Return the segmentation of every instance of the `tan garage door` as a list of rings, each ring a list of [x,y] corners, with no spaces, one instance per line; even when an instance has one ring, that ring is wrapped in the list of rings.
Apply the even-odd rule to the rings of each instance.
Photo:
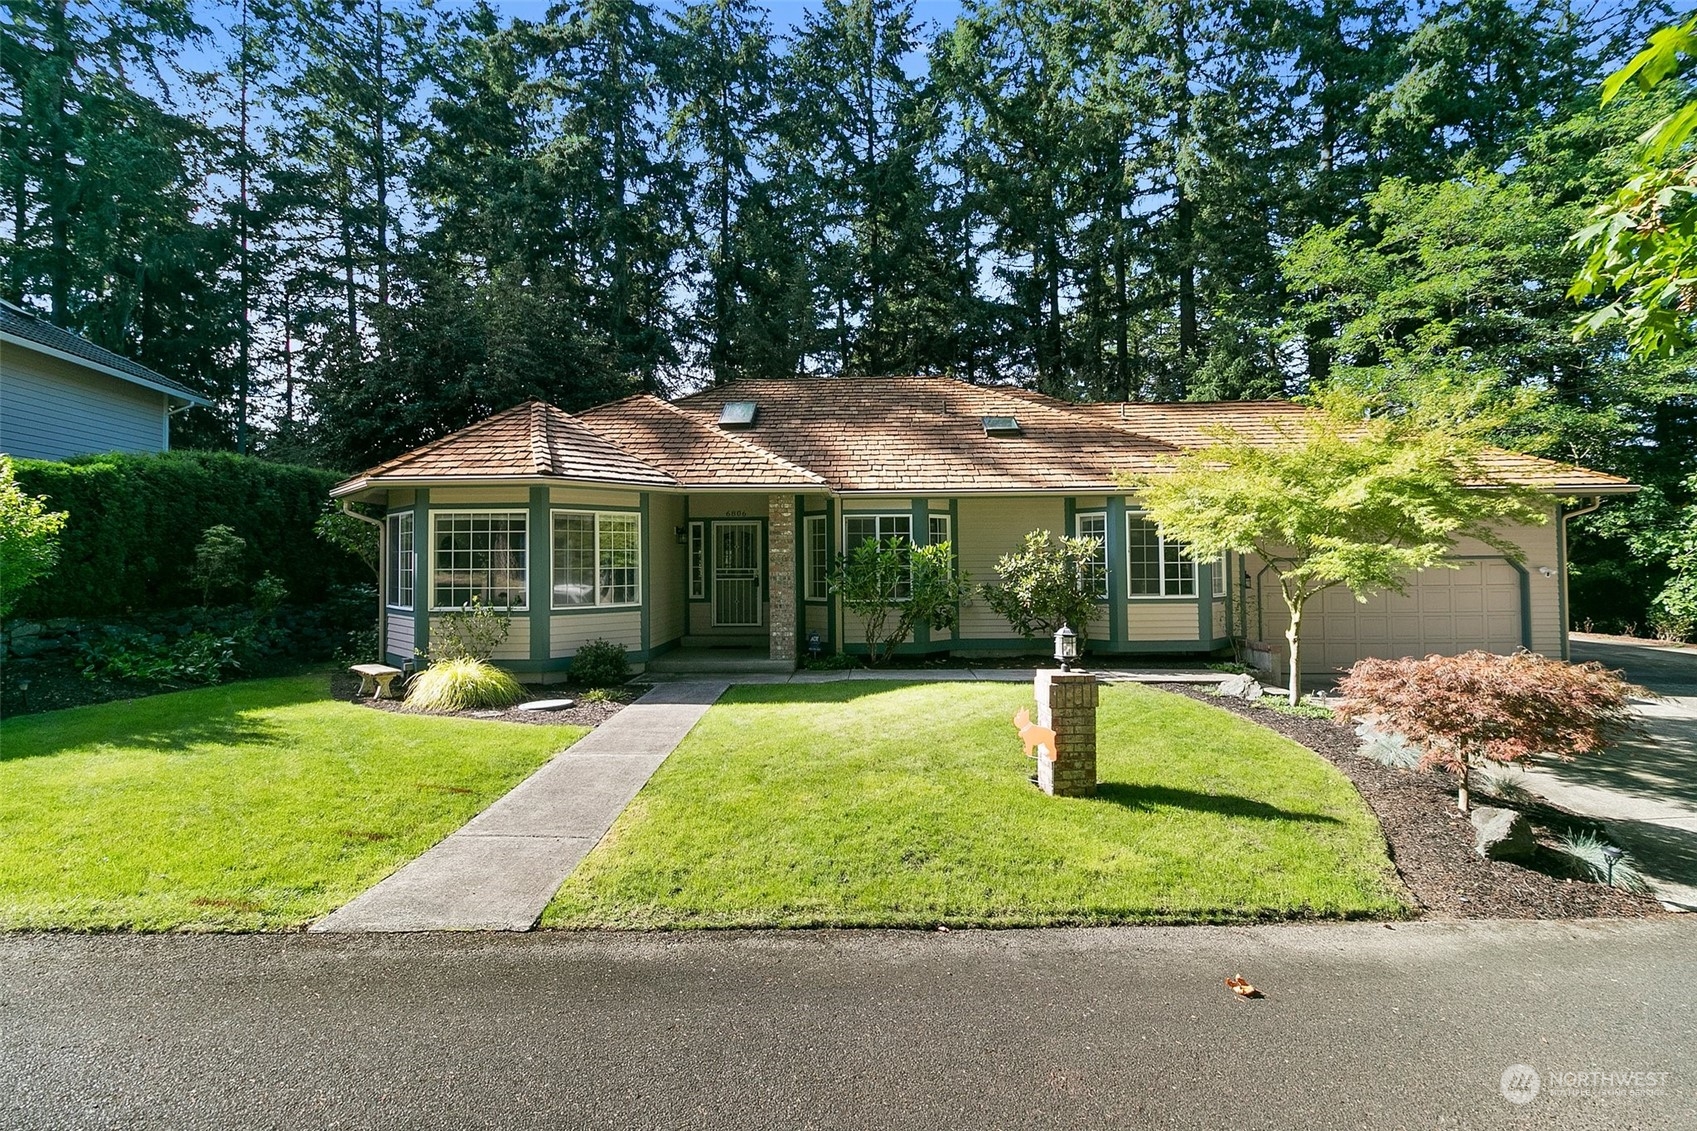
[[[1362,657],[1422,656],[1433,653],[1452,654],[1474,648],[1507,654],[1523,645],[1520,573],[1501,559],[1460,561],[1458,569],[1435,568],[1416,575],[1406,595],[1384,594],[1360,604],[1345,587],[1329,590],[1304,612],[1304,670],[1315,674],[1343,669]]]

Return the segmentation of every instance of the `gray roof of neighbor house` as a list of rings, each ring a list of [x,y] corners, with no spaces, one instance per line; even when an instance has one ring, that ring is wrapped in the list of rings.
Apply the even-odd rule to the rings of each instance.
[[[1121,472],[1159,472],[1171,456],[1215,443],[1220,425],[1258,446],[1285,445],[1311,410],[1289,402],[1141,403],[1073,404],[1014,386],[979,386],[948,377],[745,379],[668,402],[641,393],[570,416],[536,401],[519,406],[365,471],[334,489],[338,496],[391,482],[543,477],[691,489],[778,489],[911,495],[1048,492],[1097,493],[1117,491]],[[1565,495],[1636,491],[1621,477],[1493,448],[1484,461],[1496,478]]]
[[[81,364],[118,379],[141,385],[197,405],[206,406],[212,404],[206,397],[171,379],[116,352],[109,350],[10,303],[0,301],[0,340],[31,348]]]

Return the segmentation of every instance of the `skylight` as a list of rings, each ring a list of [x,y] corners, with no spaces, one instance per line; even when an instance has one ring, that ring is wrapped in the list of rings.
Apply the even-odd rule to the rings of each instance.
[[[1016,417],[1012,416],[1000,416],[984,415],[981,419],[984,431],[987,436],[999,436],[1018,435],[1022,432]]]
[[[722,407],[718,422],[722,428],[747,428],[753,425],[757,409],[756,401],[732,401],[725,403]]]

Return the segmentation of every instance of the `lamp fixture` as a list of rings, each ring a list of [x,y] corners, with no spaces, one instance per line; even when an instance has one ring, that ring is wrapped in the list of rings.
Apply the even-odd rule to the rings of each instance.
[[[1072,662],[1078,658],[1078,635],[1064,622],[1054,635],[1055,649],[1055,657],[1060,663],[1061,671],[1066,672],[1071,671]]]

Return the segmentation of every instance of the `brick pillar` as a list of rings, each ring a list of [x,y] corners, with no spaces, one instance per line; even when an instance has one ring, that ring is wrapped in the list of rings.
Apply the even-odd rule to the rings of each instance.
[[[767,564],[768,568],[767,589],[769,632],[769,657],[774,660],[796,661],[797,655],[797,621],[796,562],[797,542],[794,495],[770,494],[769,499]]]
[[[1092,673],[1038,670],[1035,683],[1039,725],[1053,730],[1056,744],[1055,761],[1042,754],[1037,758],[1038,787],[1054,796],[1081,797],[1094,796],[1097,784],[1096,754],[1097,750],[1096,721],[1100,687]]]

